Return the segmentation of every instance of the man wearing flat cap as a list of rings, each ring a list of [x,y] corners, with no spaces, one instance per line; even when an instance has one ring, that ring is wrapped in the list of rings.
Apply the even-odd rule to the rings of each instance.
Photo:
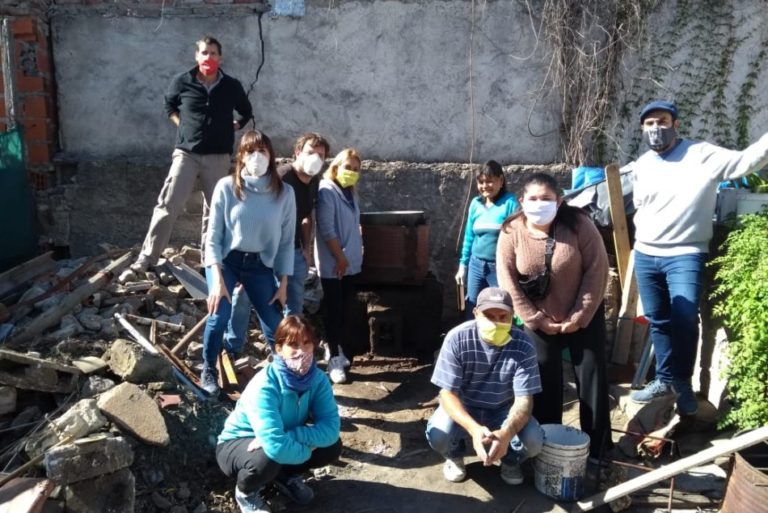
[[[697,414],[698,404],[691,383],[695,363],[699,334],[699,305],[702,289],[702,275],[713,230],[712,219],[714,214],[717,188],[720,182],[739,178],[759,170],[768,164],[768,133],[742,151],[729,150],[708,143],[679,138],[676,132],[680,125],[677,107],[669,101],[652,101],[640,111],[640,124],[644,141],[651,149],[624,168],[631,168],[634,176],[635,228],[635,274],[645,316],[650,320],[650,334],[656,357],[655,379],[629,397],[635,402],[646,403],[656,398],[676,393],[678,413],[691,416]]]
[[[501,478],[510,485],[522,484],[523,476],[519,466],[524,460],[534,457],[540,452],[543,444],[543,430],[532,416],[533,394],[542,391],[534,345],[525,333],[512,325],[513,311],[511,296],[504,289],[490,287],[480,292],[474,311],[475,318],[456,327],[447,334],[439,354],[431,382],[441,388],[439,395],[440,405],[428,421],[426,436],[431,447],[445,458],[443,473],[447,481],[458,482],[467,477],[463,458],[469,442],[485,467],[501,461]]]

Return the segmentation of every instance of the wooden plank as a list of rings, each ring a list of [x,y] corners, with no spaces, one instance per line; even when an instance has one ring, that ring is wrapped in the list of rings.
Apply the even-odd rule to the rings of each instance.
[[[618,163],[611,163],[605,169],[609,203],[616,255],[617,264],[622,290],[626,287],[626,279],[629,257],[631,248],[630,244],[624,200]]]
[[[52,253],[50,251],[25,262],[0,274],[0,296],[2,296],[28,281],[33,279],[38,276],[53,269],[57,264],[52,258]]]
[[[639,296],[638,295],[636,282],[634,274],[634,252],[630,252],[626,278],[626,286],[622,287],[622,300],[614,338],[611,361],[616,364],[623,365],[628,362],[633,337],[634,323],[633,319],[636,315]]]
[[[184,325],[167,322],[145,317],[139,316],[132,314],[125,314],[124,317],[130,321],[140,325],[151,326],[155,325],[159,329],[172,332],[183,333],[186,329]],[[150,335],[150,341],[152,338]]]
[[[231,361],[227,352],[223,350],[220,354],[220,366],[224,372],[222,373],[226,380],[225,382],[225,386],[230,387],[235,387],[235,388],[239,386],[236,374]]]
[[[7,343],[15,345],[29,340],[39,335],[47,329],[57,324],[63,316],[71,311],[91,295],[100,289],[112,279],[113,275],[118,273],[131,262],[133,252],[129,251],[113,262],[103,270],[93,276],[85,283],[63,298],[59,304],[36,317],[32,322],[14,335]]]
[[[46,500],[51,494],[56,487],[56,483],[48,479],[34,478],[13,478],[0,489],[0,513],[42,513]]]
[[[57,393],[67,393],[75,389],[81,372],[78,368],[61,364],[54,362],[33,357],[13,351],[0,349],[0,384],[10,385],[21,389]]]
[[[589,511],[597,507],[664,480],[677,475],[687,470],[709,462],[721,456],[736,452],[761,442],[768,440],[768,425],[755,430],[667,465],[610,488],[576,503],[577,511]]]
[[[209,315],[207,313],[194,327],[189,330],[186,334],[170,351],[175,357],[178,353],[187,347],[192,340],[197,334],[205,325],[208,319]]]

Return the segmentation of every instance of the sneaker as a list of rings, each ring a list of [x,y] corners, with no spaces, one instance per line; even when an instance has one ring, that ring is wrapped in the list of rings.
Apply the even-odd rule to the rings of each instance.
[[[346,382],[346,374],[344,368],[344,361],[338,356],[331,358],[328,363],[327,369],[328,369],[329,376],[332,382],[338,384]]]
[[[515,465],[509,464],[502,462],[500,472],[501,477],[503,481],[510,485],[517,485],[522,484],[524,480],[524,476],[522,471],[519,465]]]
[[[247,495],[242,492],[236,486],[235,491],[235,499],[242,513],[271,513],[271,510],[260,494],[260,490],[248,495]]]
[[[151,258],[147,255],[140,253],[137,259],[134,263],[130,265],[130,269],[135,272],[140,273],[145,273],[153,264]]]
[[[466,478],[466,470],[463,458],[459,457],[460,458],[446,458],[443,468],[443,474],[446,480],[450,482],[460,482]]]
[[[310,503],[314,497],[314,491],[305,482],[303,478],[299,474],[295,474],[283,479],[278,478],[274,482],[279,491],[295,503],[302,505],[306,505]]]
[[[339,344],[338,349],[338,358],[340,358],[342,362],[344,368],[348,368],[351,366],[351,362],[346,356],[343,351],[342,347]]]
[[[207,393],[212,396],[217,396],[220,390],[218,384],[218,380],[217,371],[212,368],[207,367],[202,370],[200,381],[201,383],[201,388]]]
[[[694,392],[693,391],[690,381],[686,380],[676,380],[673,384],[673,388],[677,395],[677,405],[679,414],[685,416],[696,416],[698,409],[698,401]]]
[[[320,344],[323,350],[323,359],[327,362],[329,362],[332,356],[328,342],[322,341]]]
[[[673,393],[672,387],[669,383],[665,383],[658,380],[654,380],[646,385],[644,389],[636,391],[630,394],[630,400],[636,403],[645,404],[650,402],[655,399],[669,395]]]

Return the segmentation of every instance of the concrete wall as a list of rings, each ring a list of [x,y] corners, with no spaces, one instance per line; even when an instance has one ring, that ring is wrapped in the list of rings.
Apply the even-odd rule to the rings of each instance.
[[[265,63],[250,97],[257,114],[257,126],[273,137],[281,154],[288,154],[292,141],[305,130],[317,130],[328,136],[334,149],[356,146],[367,159],[422,161],[470,161],[471,140],[476,142],[471,160],[478,162],[492,158],[504,162],[541,164],[559,160],[557,101],[534,99],[546,73],[545,48],[536,42],[524,3],[487,0],[476,5],[471,69],[472,3],[461,0],[423,2],[407,1],[343,1],[309,0],[302,18],[277,17],[267,14],[262,18]],[[63,152],[77,158],[110,158],[170,155],[175,134],[163,111],[162,96],[172,76],[193,66],[194,40],[209,32],[222,40],[225,71],[240,79],[247,91],[253,82],[261,59],[258,16],[237,11],[217,16],[165,15],[161,18],[98,15],[85,8],[75,11],[59,11],[51,18]],[[470,73],[474,88],[470,98]]]

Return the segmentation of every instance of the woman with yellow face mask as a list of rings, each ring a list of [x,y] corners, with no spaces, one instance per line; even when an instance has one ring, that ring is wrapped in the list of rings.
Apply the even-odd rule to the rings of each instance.
[[[355,149],[345,149],[334,158],[319,185],[316,209],[316,223],[315,258],[324,294],[324,321],[326,338],[330,351],[327,355],[329,376],[334,383],[346,382],[346,369],[351,363],[342,350],[346,310],[354,297],[356,276],[361,272],[363,250],[361,233],[359,200],[355,188],[361,173],[361,158]]]

